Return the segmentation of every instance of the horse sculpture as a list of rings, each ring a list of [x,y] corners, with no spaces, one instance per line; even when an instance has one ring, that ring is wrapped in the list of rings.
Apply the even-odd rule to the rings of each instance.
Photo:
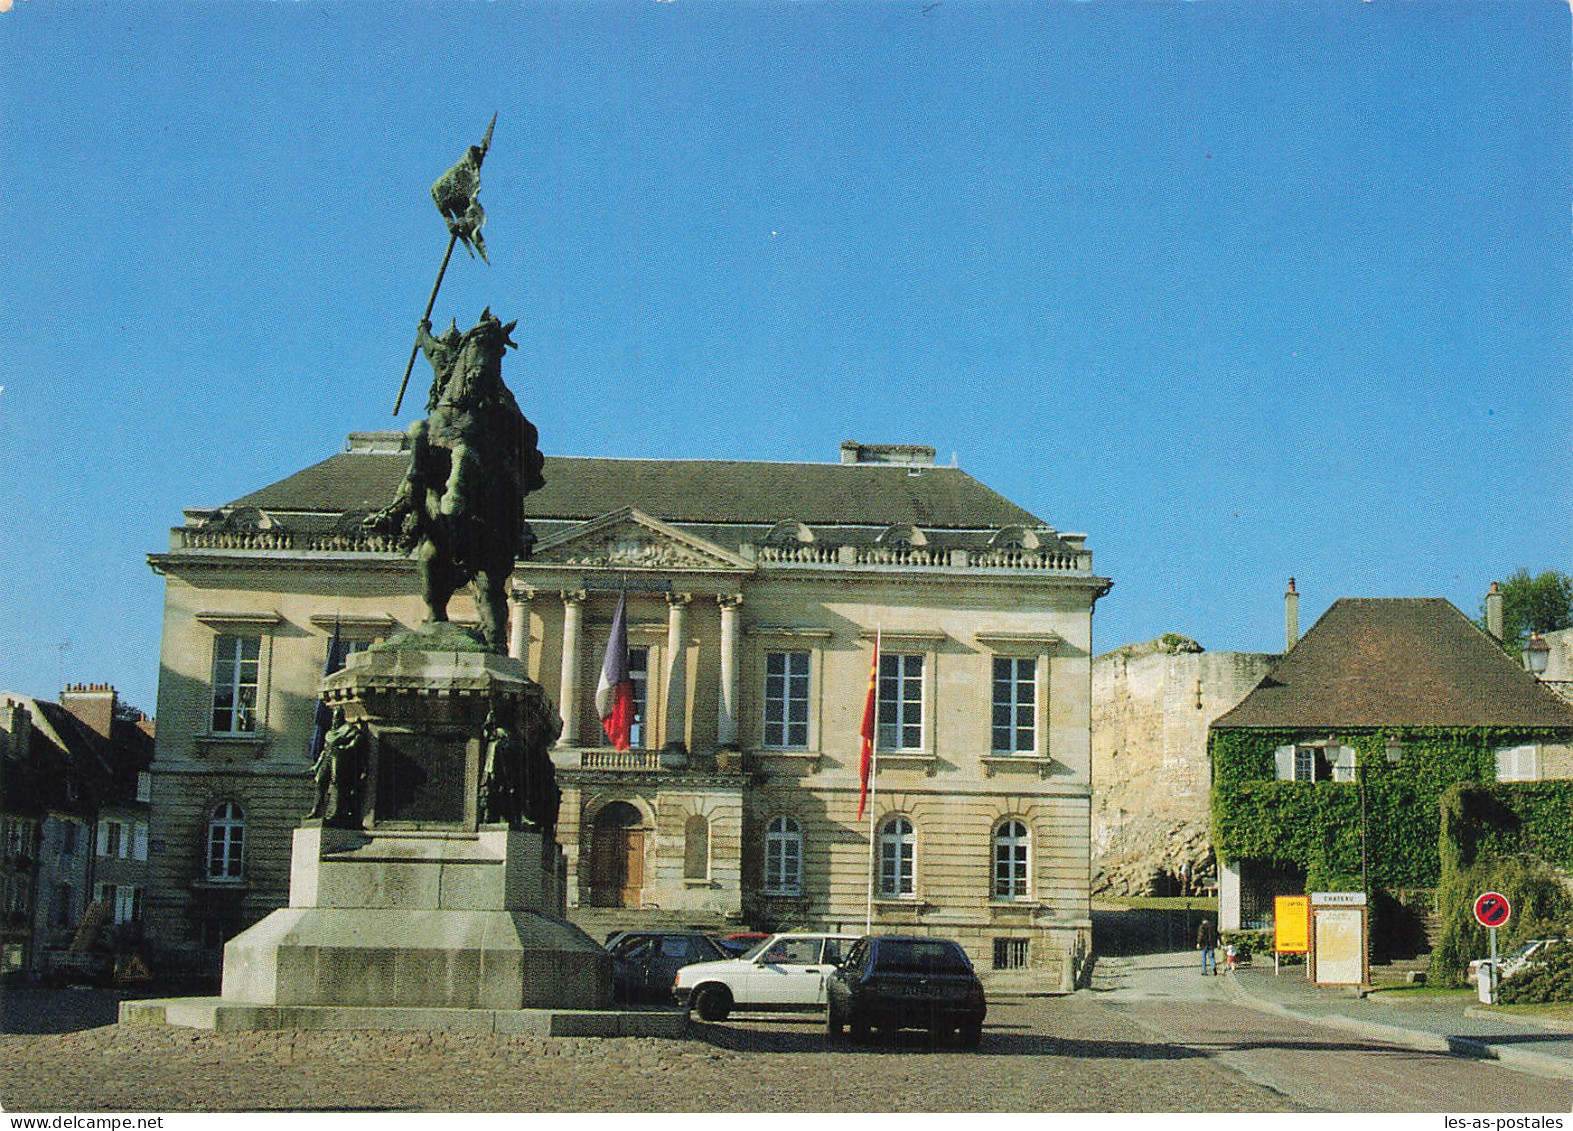
[[[460,334],[455,326],[433,338],[429,320],[420,322],[417,341],[434,369],[427,418],[410,426],[411,463],[392,505],[366,519],[367,527],[388,536],[415,559],[430,622],[447,622],[449,600],[459,588],[470,583],[476,598],[482,637],[491,652],[506,653],[507,607],[506,583],[518,558],[527,557],[532,539],[521,509],[524,496],[544,485],[537,430],[522,413],[501,375],[501,358],[515,343],[508,337],[517,322],[502,323],[486,308],[475,327]]]

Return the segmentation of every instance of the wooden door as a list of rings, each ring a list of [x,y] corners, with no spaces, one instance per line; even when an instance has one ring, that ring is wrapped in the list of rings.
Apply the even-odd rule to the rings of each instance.
[[[590,868],[591,904],[602,907],[637,907],[641,904],[646,830],[641,827],[642,819],[638,810],[626,802],[613,802],[596,815],[593,824]]]

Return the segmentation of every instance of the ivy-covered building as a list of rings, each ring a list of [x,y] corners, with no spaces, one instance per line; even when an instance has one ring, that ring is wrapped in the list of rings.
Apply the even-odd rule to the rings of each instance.
[[[1275,895],[1329,889],[1398,891],[1435,888],[1439,878],[1439,804],[1442,793],[1455,782],[1527,782],[1573,778],[1573,706],[1532,676],[1490,635],[1441,598],[1345,599],[1337,600],[1234,709],[1219,717],[1210,728],[1213,834],[1220,867],[1219,916],[1224,930],[1270,927]]]

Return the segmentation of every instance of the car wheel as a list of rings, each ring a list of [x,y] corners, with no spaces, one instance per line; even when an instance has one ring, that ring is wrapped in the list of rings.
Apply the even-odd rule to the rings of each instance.
[[[716,1022],[724,1021],[730,1013],[732,1006],[730,994],[723,986],[707,985],[697,990],[694,1000],[694,1010],[703,1021]]]
[[[866,1043],[870,1035],[870,1026],[866,1019],[853,1018],[850,1022],[851,1039],[857,1043]]]
[[[960,1031],[960,1043],[962,1047],[969,1049],[978,1049],[981,1039],[981,1022],[975,1024],[969,1023],[963,1026]]]

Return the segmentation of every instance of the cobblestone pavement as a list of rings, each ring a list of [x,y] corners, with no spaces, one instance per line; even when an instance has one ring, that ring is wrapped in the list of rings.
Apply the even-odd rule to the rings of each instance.
[[[1211,1062],[1206,1054],[1157,1039],[1083,995],[993,1003],[980,1051],[930,1047],[921,1033],[867,1046],[828,1043],[818,1019],[739,1020],[722,1025],[695,1025],[692,1039],[555,1039],[412,1033],[222,1033],[112,1026],[71,1033],[0,1035],[0,1101],[8,1111],[86,1112],[295,1110],[586,1111],[1301,1111],[1277,1094]]]
[[[179,1111],[1096,1111],[1567,1112],[1573,1104],[1573,1082],[1527,1075],[1504,1065],[1414,1049],[1241,1005],[1222,978],[1202,978],[1189,967],[1117,960],[1101,964],[1095,990],[1063,998],[994,1001],[980,1051],[930,1047],[922,1033],[861,1047],[827,1041],[819,1018],[736,1018],[723,1025],[694,1024],[691,1040],[575,1039],[385,1032],[215,1033],[173,1028],[96,1026],[114,1007],[84,991],[32,991],[0,1001],[0,1104],[8,1111],[94,1112]]]

